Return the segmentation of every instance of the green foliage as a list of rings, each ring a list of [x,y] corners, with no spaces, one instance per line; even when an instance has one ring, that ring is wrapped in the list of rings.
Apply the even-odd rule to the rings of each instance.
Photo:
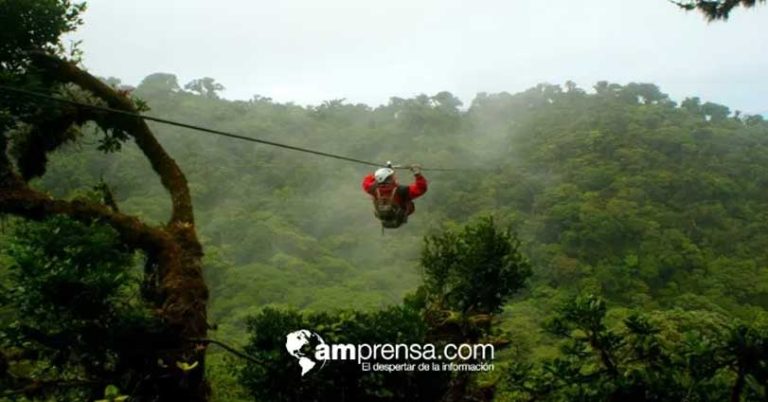
[[[11,289],[12,299],[25,299],[19,311],[25,318],[45,324],[58,318],[70,323],[80,320],[89,320],[109,314],[114,305],[114,298],[120,296],[121,287],[128,286],[131,280],[127,267],[132,263],[132,256],[119,243],[114,232],[106,227],[95,225],[85,226],[64,218],[54,218],[42,225],[28,224],[20,226],[6,252],[13,262],[10,269],[17,287]],[[61,316],[72,313],[76,316]]]
[[[5,351],[23,350],[26,357],[12,364],[10,388],[16,388],[15,382],[32,381],[91,381],[105,385],[111,383],[134,384],[140,374],[127,372],[124,363],[131,359],[141,359],[141,345],[137,346],[134,338],[157,326],[147,309],[137,300],[139,272],[132,269],[134,256],[124,248],[112,229],[96,223],[86,225],[58,216],[41,223],[18,223],[4,250],[4,258],[9,262],[7,288],[3,293],[2,308],[12,313],[2,316],[3,329],[0,333],[0,347]],[[84,397],[76,387],[69,392],[65,386],[56,400],[79,400]]]
[[[424,271],[424,282],[427,293],[440,307],[463,312],[497,312],[502,308],[505,301],[515,292],[523,287],[525,281],[531,274],[531,268],[527,260],[520,252],[520,243],[510,231],[497,228],[492,218],[485,218],[476,223],[467,225],[460,231],[446,231],[440,234],[426,237],[420,261]]]
[[[421,284],[418,268],[424,233],[469,222],[476,228],[486,215],[511,224],[522,242],[504,230],[477,232],[499,248],[484,247],[470,239],[447,250],[478,251],[465,265],[435,253],[435,275],[422,277],[436,289],[455,290],[445,310],[481,303],[501,321],[495,328],[510,333],[508,349],[500,359],[497,372],[505,372],[512,361],[540,370],[544,362],[569,356],[560,349],[561,337],[539,329],[551,314],[557,315],[560,300],[585,291],[604,297],[603,342],[622,353],[633,353],[624,343],[612,346],[610,334],[623,340],[660,339],[661,351],[676,357],[667,368],[685,378],[704,378],[697,393],[726,399],[737,375],[710,357],[712,349],[721,350],[727,336],[720,333],[736,317],[748,322],[764,320],[768,301],[766,193],[768,186],[768,127],[762,117],[730,114],[726,107],[691,97],[677,106],[655,84],[599,82],[590,94],[571,83],[562,88],[546,83],[520,93],[479,94],[464,112],[450,93],[397,99],[376,108],[333,100],[308,108],[256,96],[251,101],[227,101],[183,90],[172,74],[150,76],[134,92],[152,106],[154,115],[281,142],[372,160],[421,163],[427,166],[483,166],[490,171],[425,172],[431,187],[404,228],[382,235],[359,183],[368,168],[200,135],[154,124],[158,138],[184,169],[194,196],[197,228],[206,248],[206,276],[211,289],[210,320],[219,326],[210,336],[238,345],[247,335],[246,318],[271,305],[307,310],[301,316],[356,308],[364,317],[396,304]],[[122,151],[106,160],[95,144],[79,141],[49,154],[51,169],[35,185],[61,197],[107,182],[121,210],[158,224],[168,218],[167,196],[133,142],[125,141]],[[512,299],[516,286],[469,266],[503,252],[505,232],[517,253],[530,257],[529,291]],[[235,375],[224,371],[232,363],[217,355],[207,364],[222,400],[249,400],[235,385]],[[632,335],[623,322],[627,307],[646,317],[663,332],[656,335]],[[606,395],[621,387],[608,380],[573,388],[585,395]],[[676,345],[687,345],[701,373],[684,371]],[[591,369],[600,362],[596,354],[585,353],[582,367]],[[590,318],[594,311],[586,304],[568,314]],[[745,375],[744,395],[754,392],[755,375]],[[495,396],[502,401],[516,392],[500,386]],[[284,353],[279,339],[267,349]],[[450,232],[457,240],[466,228]]]
[[[145,77],[139,85],[137,89],[141,92],[149,96],[162,96],[173,92],[177,92],[181,90],[176,75],[165,73],[156,73]]]
[[[188,83],[184,87],[184,89],[208,98],[216,99],[219,97],[217,93],[225,89],[223,85],[219,83],[215,82],[214,78],[205,77],[200,79],[196,79]]]
[[[718,20],[727,20],[731,12],[738,7],[744,7],[748,8],[754,6],[758,3],[762,3],[766,0],[682,0],[678,1],[672,1],[680,7],[686,10],[697,10],[706,16],[709,21]]]
[[[301,329],[316,331],[329,344],[423,344],[428,341],[440,344],[458,339],[458,342],[476,342],[480,335],[490,335],[489,315],[479,313],[499,310],[502,302],[521,286],[530,272],[530,266],[518,250],[519,243],[509,231],[499,230],[491,218],[485,218],[458,231],[448,231],[426,238],[422,256],[427,284],[406,297],[403,306],[394,306],[374,312],[344,311],[321,313],[304,313],[267,307],[248,320],[251,339],[247,350],[264,364],[250,362],[240,373],[241,380],[256,400],[336,400],[348,398],[354,400],[441,400],[454,392],[448,392],[450,373],[416,371],[400,373],[365,372],[357,362],[330,362],[329,366],[300,379],[298,363],[285,350],[285,335]],[[446,277],[450,278],[451,291],[443,294],[446,285],[434,286],[432,281]],[[448,312],[448,317],[438,322],[427,318],[455,307],[459,313]],[[442,297],[448,301],[438,306],[426,303],[428,298]],[[478,308],[459,308],[464,301],[469,301]],[[470,340],[469,332],[478,332],[476,326],[485,328]],[[463,386],[456,385],[459,380],[455,379],[450,384],[463,392]],[[473,276],[464,266],[475,269]],[[469,377],[461,376],[461,383]],[[470,324],[477,321],[485,324]]]
[[[79,3],[68,0],[40,0],[36,1],[20,0],[2,0],[0,4],[0,24],[3,28],[0,32],[0,73],[4,75],[11,72],[18,72],[24,65],[28,58],[25,52],[36,50],[59,51],[61,47],[59,40],[61,35],[74,31],[82,22],[80,15],[85,9],[85,3]]]
[[[544,360],[539,366],[528,363],[513,363],[507,378],[513,401],[534,399],[548,401],[582,400],[595,401],[616,400],[627,401],[672,400],[706,401],[713,400],[738,400],[742,394],[747,401],[763,400],[765,393],[764,368],[768,360],[765,345],[767,332],[761,327],[735,323],[730,327],[719,325],[713,330],[706,328],[712,323],[703,315],[692,325],[676,321],[674,316],[666,315],[653,319],[639,312],[629,312],[621,321],[621,325],[609,326],[605,300],[591,295],[577,297],[558,308],[556,314],[547,326],[548,330],[562,339],[560,357]],[[756,385],[748,389],[744,387],[747,382]]]
[[[110,384],[105,388],[104,395],[104,399],[97,400],[96,402],[123,402],[128,399],[128,395],[121,395],[119,388],[115,386]]]

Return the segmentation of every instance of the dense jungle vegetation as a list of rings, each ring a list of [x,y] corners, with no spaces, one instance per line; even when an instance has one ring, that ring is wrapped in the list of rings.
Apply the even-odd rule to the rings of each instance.
[[[198,381],[203,392],[201,348],[209,350],[204,363],[213,401],[466,400],[523,401],[760,401],[768,397],[768,121],[693,97],[673,101],[654,84],[597,82],[586,90],[575,83],[541,84],[519,93],[479,93],[467,106],[449,92],[393,99],[378,108],[337,99],[312,107],[279,102],[257,95],[247,102],[221,99],[222,86],[208,76],[185,84],[169,73],[150,74],[135,88],[123,87],[117,78],[100,78],[104,89],[43,56],[22,52],[28,41],[61,57],[55,38],[79,25],[79,8],[65,1],[40,2],[56,12],[37,18],[37,37],[23,36],[25,24],[15,24],[0,48],[3,84],[255,137],[368,160],[466,168],[460,171],[424,171],[430,187],[405,227],[382,233],[360,184],[367,167],[148,122],[145,130],[133,121],[1,93],[0,212],[3,216],[0,246],[0,400],[118,400],[122,395],[150,401]],[[361,373],[356,366],[337,365],[302,380],[282,346],[286,332],[308,327],[337,342],[492,341],[500,345],[493,372],[479,375]],[[174,295],[157,242],[192,243],[188,261],[194,261],[196,242],[203,246],[202,271],[209,293],[206,329],[184,326],[168,301]],[[185,175],[196,220],[184,216],[183,200],[142,146],[149,131]],[[204,340],[187,345],[181,336],[202,335],[243,350],[259,362],[241,359]],[[432,315],[447,312],[459,317],[452,327]],[[177,281],[197,280],[193,271],[181,271]],[[409,182],[410,173],[399,171],[400,181]]]

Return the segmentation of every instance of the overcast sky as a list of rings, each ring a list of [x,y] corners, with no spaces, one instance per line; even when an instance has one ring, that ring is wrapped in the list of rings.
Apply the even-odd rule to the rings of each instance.
[[[519,92],[542,82],[561,84],[570,79],[587,89],[600,79],[618,83],[653,82],[678,102],[687,96],[697,96],[749,113],[768,113],[768,6],[736,10],[727,22],[707,23],[700,14],[683,12],[666,0],[357,0],[123,0],[90,0],[84,24],[74,37],[83,40],[86,67],[100,76],[115,76],[134,86],[152,72],[176,73],[181,84],[208,75],[226,86],[224,98],[248,99],[257,94],[283,102],[315,104],[338,97],[375,106],[387,102],[389,98],[450,91],[468,104],[477,92]]]

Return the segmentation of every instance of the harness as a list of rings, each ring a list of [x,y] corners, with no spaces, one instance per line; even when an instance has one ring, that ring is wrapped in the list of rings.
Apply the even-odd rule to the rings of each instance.
[[[394,201],[395,196],[399,192],[401,202],[407,202],[407,186],[398,186],[392,189],[389,195],[384,196],[378,184],[375,184],[373,201],[375,217],[381,221],[384,228],[396,228],[402,225],[405,221],[406,213],[406,209]]]

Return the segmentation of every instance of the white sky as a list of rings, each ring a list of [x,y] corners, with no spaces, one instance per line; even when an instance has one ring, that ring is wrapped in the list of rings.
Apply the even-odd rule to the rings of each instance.
[[[727,22],[707,23],[698,12],[685,13],[666,0],[382,0],[374,2],[367,0],[90,0],[84,24],[74,38],[84,40],[85,66],[100,76],[115,76],[134,86],[152,72],[176,73],[181,84],[208,75],[225,85],[224,98],[248,99],[255,93],[278,101],[312,105],[338,97],[375,106],[387,102],[390,96],[408,97],[448,90],[468,104],[477,92],[518,92],[542,82],[561,84],[569,79],[589,90],[599,79],[614,82],[654,82],[678,102],[686,96],[698,96],[749,113],[768,113],[768,6],[736,10]]]

